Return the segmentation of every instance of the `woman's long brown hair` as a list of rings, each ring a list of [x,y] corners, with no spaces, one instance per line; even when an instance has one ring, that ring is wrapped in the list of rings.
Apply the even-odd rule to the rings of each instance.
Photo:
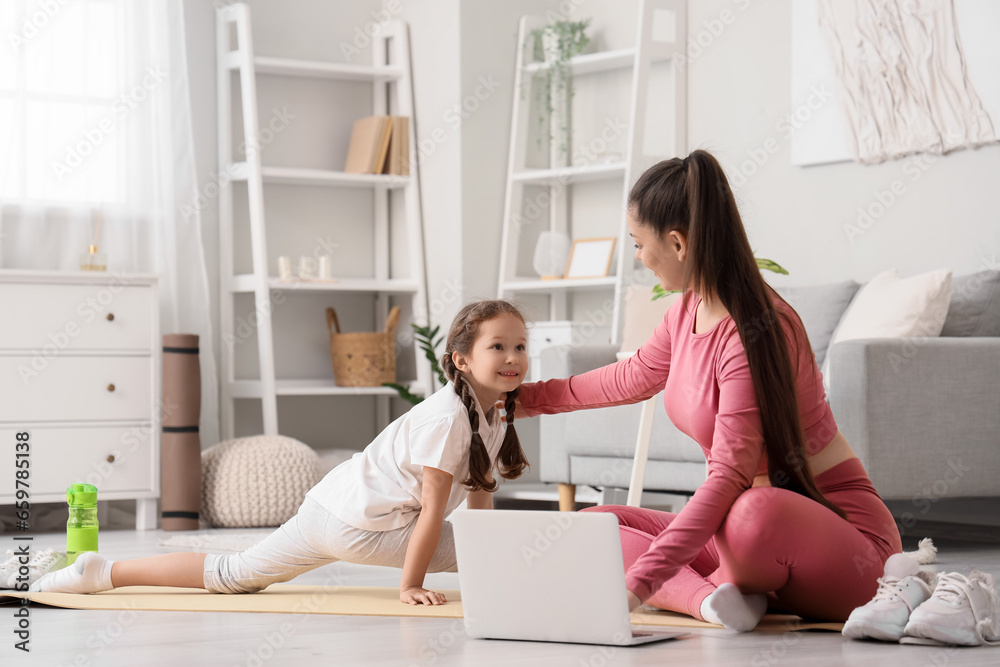
[[[703,299],[720,302],[731,315],[744,346],[759,410],[771,486],[787,488],[819,502],[842,517],[847,515],[819,492],[808,466],[795,384],[795,374],[787,342],[777,312],[758,267],[726,176],[716,159],[708,152],[696,150],[684,159],[676,158],[659,162],[644,173],[629,192],[628,209],[638,223],[651,229],[661,239],[671,231],[677,231],[686,237],[687,245],[684,280],[685,300],[689,288],[696,289]],[[800,321],[789,329],[803,332],[799,345],[809,345]]]
[[[493,465],[479,431],[479,418],[472,389],[462,378],[462,373],[454,363],[453,353],[458,352],[466,355],[470,353],[483,323],[505,314],[513,315],[524,322],[524,318],[514,305],[505,300],[483,300],[468,304],[462,308],[453,321],[446,342],[446,347],[442,362],[442,369],[449,380],[454,383],[455,391],[461,399],[468,412],[472,433],[469,463],[469,478],[461,482],[471,491],[481,490],[496,491],[499,485],[490,475]],[[497,460],[499,474],[506,479],[515,479],[521,476],[528,464],[513,424],[516,398],[520,390],[516,389],[506,394],[505,407],[507,426]],[[482,406],[485,414],[494,406]]]

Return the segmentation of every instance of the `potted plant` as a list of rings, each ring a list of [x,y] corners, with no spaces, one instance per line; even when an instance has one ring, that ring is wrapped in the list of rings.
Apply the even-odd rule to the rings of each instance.
[[[568,158],[570,141],[570,113],[573,88],[570,59],[581,53],[591,39],[584,32],[591,22],[589,18],[582,21],[556,21],[530,31],[531,42],[533,46],[533,61],[546,63],[529,81],[528,85],[535,84],[539,126],[540,130],[544,129],[547,120],[550,143],[556,147],[560,158]],[[541,135],[537,140],[541,146]]]
[[[424,351],[426,359],[430,362],[433,375],[435,375],[441,386],[444,386],[447,382],[436,355],[436,349],[444,337],[438,337],[440,326],[433,327],[410,324],[420,347]],[[417,404],[424,400],[424,396],[410,392],[408,388],[397,383],[386,382],[382,385],[395,389],[401,398],[413,405]],[[434,380],[432,376],[430,391],[435,392]]]
[[[761,258],[755,258],[758,268],[762,270],[769,270],[779,274],[788,275],[788,271],[772,260]],[[651,300],[655,301],[671,294],[680,292],[680,290],[665,290],[658,284],[652,288],[652,295]]]

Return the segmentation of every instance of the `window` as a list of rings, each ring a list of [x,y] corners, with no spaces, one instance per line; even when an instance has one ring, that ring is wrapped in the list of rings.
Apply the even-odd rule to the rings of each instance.
[[[126,56],[125,3],[121,0],[5,0],[0,3],[0,141],[0,201],[69,204],[124,203],[126,195],[125,151],[129,137],[131,84]]]

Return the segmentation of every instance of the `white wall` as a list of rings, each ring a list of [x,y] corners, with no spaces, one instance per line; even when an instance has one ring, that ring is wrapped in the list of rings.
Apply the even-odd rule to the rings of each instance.
[[[962,274],[1000,260],[1000,190],[994,186],[1000,170],[1000,146],[961,152],[930,161],[925,171],[907,159],[873,167],[850,163],[804,168],[790,166],[788,138],[778,124],[795,109],[790,96],[790,1],[701,0],[689,3],[688,37],[708,43],[689,63],[689,147],[711,150],[729,171],[753,245],[759,255],[776,259],[792,272],[788,277],[767,276],[773,283],[814,284],[851,278],[862,281],[893,265],[905,275],[946,266]],[[258,53],[345,61],[342,44],[352,44],[376,11],[392,9],[410,28],[430,306],[433,321],[445,328],[464,300],[495,295],[513,83],[514,43],[519,15],[560,10],[556,0],[485,3],[472,0],[390,0],[349,3],[295,0],[280,3],[253,0],[254,32]],[[207,3],[187,0],[188,50],[200,182],[215,168],[214,9]],[[571,18],[593,17],[594,50],[631,45],[638,0],[583,0]],[[323,405],[299,399],[281,404],[282,416],[302,429],[300,437],[317,446],[359,446],[369,437],[366,426],[333,433]],[[898,178],[906,189],[868,229],[850,239],[845,229]],[[270,93],[308,110],[310,101],[322,109],[335,102],[326,90],[279,90]],[[217,296],[217,211],[211,206],[202,213],[214,292]],[[293,350],[285,361],[296,367],[330,363],[325,353]],[[537,427],[528,421],[519,427],[529,458],[537,461]],[[301,214],[308,217],[317,206],[354,206],[357,216],[366,213],[364,202],[331,203],[303,200]],[[302,324],[321,303],[294,305]],[[252,340],[242,358],[248,372],[255,370]],[[241,415],[242,431],[252,431],[258,419],[254,414]],[[331,126],[345,128],[349,118],[330,115]],[[734,19],[720,30],[718,19],[725,9]],[[360,43],[356,61],[369,62],[370,55]],[[487,95],[481,77],[499,84]],[[276,142],[271,156],[281,157],[286,149]],[[329,140],[343,143],[349,135],[346,130]],[[456,123],[456,106],[468,116]],[[602,107],[590,110],[595,115],[608,112]],[[352,414],[365,407],[351,405]]]
[[[942,157],[922,156],[871,166],[848,163],[801,168],[790,165],[788,114],[808,115],[803,100],[791,100],[791,0],[700,0],[688,2],[688,40],[708,46],[689,48],[688,93],[689,149],[701,148],[714,153],[729,173],[752,244],[759,256],[773,258],[789,270],[790,276],[764,275],[774,284],[818,284],[848,279],[865,281],[886,268],[897,267],[903,276],[939,268],[950,268],[959,275],[1000,264],[1000,188],[995,187],[1000,170],[1000,145],[957,152]],[[595,26],[622,40],[635,15],[622,9],[622,0],[589,0],[581,6],[575,17],[593,16]],[[881,215],[859,221],[859,208],[879,213],[880,200],[889,201],[895,180],[899,193]],[[637,0],[624,3],[637,6]]]

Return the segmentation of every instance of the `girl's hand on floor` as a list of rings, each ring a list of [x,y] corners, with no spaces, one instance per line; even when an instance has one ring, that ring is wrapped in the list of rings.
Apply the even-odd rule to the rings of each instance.
[[[446,596],[440,593],[419,587],[400,588],[400,602],[413,605],[421,604],[432,605],[441,605],[447,602]]]

